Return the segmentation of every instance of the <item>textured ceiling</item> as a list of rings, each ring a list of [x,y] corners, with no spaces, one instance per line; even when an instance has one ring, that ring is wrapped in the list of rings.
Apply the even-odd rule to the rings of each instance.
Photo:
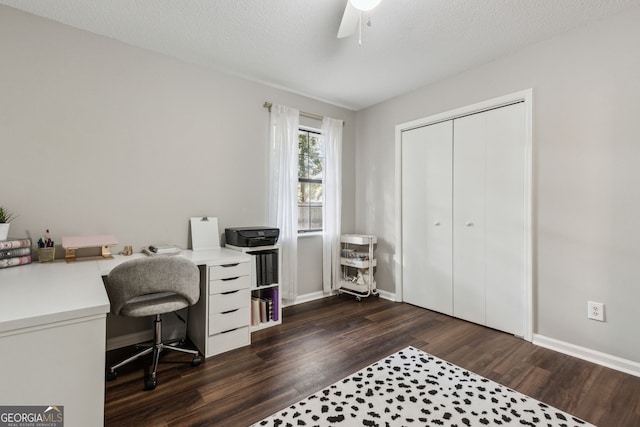
[[[497,58],[521,47],[640,5],[640,0],[385,0],[370,14],[372,27],[363,26],[362,45],[358,45],[358,36],[337,40],[336,35],[347,0],[0,0],[0,3],[137,46],[355,110],[361,109]]]

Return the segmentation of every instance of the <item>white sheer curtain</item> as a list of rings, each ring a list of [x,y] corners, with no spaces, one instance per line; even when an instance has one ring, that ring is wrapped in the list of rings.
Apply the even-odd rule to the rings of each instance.
[[[324,144],[325,154],[323,205],[323,291],[326,293],[339,287],[340,269],[340,236],[341,232],[342,164],[342,137],[343,121],[326,117],[322,121],[322,136]]]
[[[280,255],[282,259],[282,270],[279,278],[281,295],[284,300],[290,303],[294,301],[297,295],[297,234],[298,220],[297,199],[299,111],[289,107],[273,104],[271,108],[270,119],[269,182],[268,192],[269,214],[269,224],[274,225],[280,229],[279,242],[281,246]]]

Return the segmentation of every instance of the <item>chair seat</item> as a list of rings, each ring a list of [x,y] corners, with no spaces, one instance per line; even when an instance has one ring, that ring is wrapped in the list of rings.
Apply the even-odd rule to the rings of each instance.
[[[171,292],[164,292],[145,295],[133,298],[124,305],[121,311],[121,315],[133,317],[141,317],[160,314],[176,311],[189,306],[190,304],[188,300],[182,296]]]

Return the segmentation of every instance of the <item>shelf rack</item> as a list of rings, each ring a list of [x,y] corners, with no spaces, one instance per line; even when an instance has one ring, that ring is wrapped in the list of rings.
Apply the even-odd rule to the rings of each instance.
[[[265,322],[255,321],[256,315],[253,305],[251,309],[254,321],[250,327],[250,331],[255,332],[267,328],[278,325],[282,323],[282,299],[280,285],[280,273],[282,269],[281,264],[281,253],[279,244],[265,246],[249,247],[242,247],[226,244],[225,247],[251,255],[254,259],[251,265],[251,285],[250,289],[252,298],[258,298],[262,297],[264,291],[274,290],[275,294],[271,293],[274,297],[272,302],[274,311],[273,315],[276,320],[269,320]],[[277,260],[276,270],[274,283],[263,285],[259,285],[258,259],[255,252],[275,251]]]
[[[342,276],[338,290],[338,294],[343,293],[353,295],[359,301],[363,298],[371,295],[378,296],[374,274],[374,269],[377,265],[377,261],[374,255],[374,251],[377,241],[377,237],[372,235],[352,234],[343,234],[341,237],[341,264]]]

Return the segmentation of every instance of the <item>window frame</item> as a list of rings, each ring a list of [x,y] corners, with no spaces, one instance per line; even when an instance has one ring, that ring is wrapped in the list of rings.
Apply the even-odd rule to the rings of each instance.
[[[300,167],[298,167],[298,184],[303,183],[319,184],[322,186],[322,190],[324,193],[324,185],[325,161],[326,159],[324,146],[322,146],[322,151],[321,155],[322,161],[322,176],[320,179],[316,178],[305,178],[300,176]],[[299,125],[298,128],[298,134],[303,131],[304,133],[317,135],[320,139],[323,133],[321,129],[300,125]],[[324,222],[321,228],[305,229],[297,229],[298,236],[301,236],[315,234],[320,234],[324,232]],[[298,208],[305,206],[301,204],[300,199],[298,196],[297,207]],[[321,202],[321,211],[324,217],[324,202]],[[309,169],[307,166],[306,171],[308,176]],[[306,224],[310,225],[309,217]],[[298,228],[300,223],[298,220]]]

